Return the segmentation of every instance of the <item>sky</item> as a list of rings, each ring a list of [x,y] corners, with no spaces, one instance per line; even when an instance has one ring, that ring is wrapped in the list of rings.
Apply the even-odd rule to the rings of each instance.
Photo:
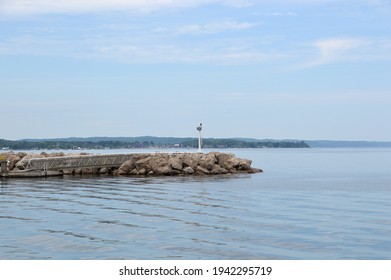
[[[204,137],[213,138],[246,137],[265,139],[350,140],[391,141],[391,0],[132,0],[0,0],[0,113],[1,121],[0,138],[9,139],[108,136],[158,136],[197,137],[196,127],[202,121]]]

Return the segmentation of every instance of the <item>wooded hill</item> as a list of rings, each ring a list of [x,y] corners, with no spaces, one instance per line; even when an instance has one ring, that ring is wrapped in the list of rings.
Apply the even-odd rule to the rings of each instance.
[[[122,149],[145,148],[171,148],[175,147],[188,148],[198,148],[198,138],[192,138],[158,137],[146,136],[141,137],[101,137],[79,138],[36,139],[12,140],[8,140],[0,139],[0,148],[8,148],[14,150],[49,149]],[[228,139],[223,139],[207,138],[203,140],[203,148],[308,148],[309,146],[303,141],[287,141],[265,140],[259,140],[253,141],[236,138]]]

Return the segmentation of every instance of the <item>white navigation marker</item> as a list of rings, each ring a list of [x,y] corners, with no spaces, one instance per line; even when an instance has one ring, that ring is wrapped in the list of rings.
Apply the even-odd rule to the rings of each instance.
[[[197,127],[198,133],[199,131],[198,146],[198,152],[201,153],[202,153],[202,147],[201,149],[202,145],[202,123],[199,124],[201,125]]]

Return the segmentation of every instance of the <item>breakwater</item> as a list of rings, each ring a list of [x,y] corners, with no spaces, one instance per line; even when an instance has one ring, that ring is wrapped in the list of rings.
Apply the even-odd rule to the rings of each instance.
[[[252,160],[247,159],[237,158],[234,154],[215,152],[211,152],[206,154],[200,153],[159,153],[127,154],[103,155],[83,154],[46,153],[32,154],[8,152],[0,154],[0,158],[3,160],[2,167],[1,176],[6,177],[38,177],[53,176],[76,175],[90,175],[103,174],[118,176],[163,176],[186,175],[211,175],[261,172],[263,170],[251,167]]]

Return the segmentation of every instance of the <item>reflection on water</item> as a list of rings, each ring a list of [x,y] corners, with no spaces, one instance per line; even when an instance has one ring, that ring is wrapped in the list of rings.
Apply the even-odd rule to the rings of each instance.
[[[328,173],[324,170],[313,172],[311,166],[321,164],[317,161],[320,154],[323,161],[339,163],[341,155],[348,161],[349,153],[333,155],[328,153],[300,152],[284,154],[280,151],[255,154],[252,150],[254,162],[268,162],[265,168],[271,170],[262,174],[232,176],[124,178],[119,177],[74,177],[24,180],[2,180],[0,190],[0,259],[391,259],[391,207],[390,198],[391,174],[384,167],[384,158],[375,176],[362,176],[352,167],[337,172],[335,167]],[[367,163],[380,165],[378,155],[365,154]],[[297,158],[294,165],[291,156]],[[277,165],[283,172],[278,173]],[[256,167],[265,167],[258,163]],[[293,172],[296,165],[298,172]]]

